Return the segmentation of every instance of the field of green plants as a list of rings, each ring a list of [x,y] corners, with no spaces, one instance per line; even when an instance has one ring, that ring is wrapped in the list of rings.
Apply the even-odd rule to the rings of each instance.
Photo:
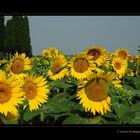
[[[130,54],[129,51],[123,48],[119,48],[113,52],[107,52],[105,48],[97,45],[93,45],[82,52],[77,53],[70,56],[66,56],[63,51],[56,48],[50,48],[43,51],[42,56],[38,56],[30,58],[23,53],[19,54],[17,51],[10,60],[0,59],[0,121],[1,125],[12,124],[29,125],[27,124],[52,125],[79,124],[91,124],[95,125],[104,124],[140,124],[140,55],[135,56]]]

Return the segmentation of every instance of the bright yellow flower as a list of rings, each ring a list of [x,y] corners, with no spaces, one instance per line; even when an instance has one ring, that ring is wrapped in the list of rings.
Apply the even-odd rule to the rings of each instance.
[[[115,75],[113,74],[115,73],[109,73],[105,74],[101,74],[97,75],[94,74],[88,77],[88,80],[82,81],[81,82],[78,87],[77,94],[77,98],[80,99],[80,103],[82,104],[85,109],[85,111],[89,111],[93,113],[95,116],[96,112],[103,114],[101,115],[104,115],[107,111],[111,111],[110,106],[110,101],[111,99],[108,94],[110,88],[109,86],[109,82],[113,80]]]
[[[50,55],[50,51],[48,50],[43,50],[43,56],[49,57]]]
[[[17,107],[18,105],[24,103],[22,102],[23,100],[22,95],[23,97],[24,93],[21,89],[21,87],[22,81],[20,80],[16,80],[14,76],[8,78],[7,79],[6,74],[5,72],[0,70],[0,112],[3,113],[6,117],[8,112],[12,114],[17,114],[18,110],[17,112]]]
[[[92,58],[95,63],[99,65],[105,64],[103,63],[107,60],[108,56],[108,53],[107,55],[106,49],[105,49],[98,45],[95,45],[91,47],[86,50],[86,52],[87,54],[92,56],[94,58]]]
[[[51,63],[52,62],[50,70],[48,71],[48,75],[50,78],[50,79],[54,80],[58,80],[59,78],[59,80],[63,78],[64,76],[68,74],[68,70],[66,66],[67,66],[67,61],[66,57],[62,54],[58,54],[60,53],[57,54],[52,57]]]
[[[25,74],[21,74],[22,69],[23,70],[27,70],[31,69],[31,61],[29,57],[28,56],[27,58],[25,53],[19,54],[16,52],[16,53],[11,60],[11,62],[7,67],[7,71],[8,71],[10,75],[16,75],[18,77],[20,74],[22,76],[23,75]]]
[[[119,76],[119,78],[122,78],[124,75],[126,71],[128,65],[127,60],[124,60],[120,58],[113,58],[112,63],[112,65],[115,72],[116,70],[116,72]]]
[[[70,74],[74,77],[78,79],[83,79],[92,74],[92,69],[93,71],[96,67],[97,66],[93,63],[92,56],[88,55],[87,55],[84,53],[78,53],[80,54],[76,54],[74,57],[73,56],[69,62],[69,65],[68,65],[70,68]]]
[[[43,104],[47,102],[48,98],[49,89],[48,88],[47,81],[45,81],[45,79],[41,76],[37,77],[36,75],[31,74],[30,76],[28,73],[25,79],[23,87],[23,91],[25,92],[25,99],[27,99],[29,103],[29,107],[30,111],[39,109],[39,107]]]
[[[129,56],[128,50],[127,50],[123,48],[119,48],[119,50],[118,48],[114,54],[115,57],[120,57],[122,59],[128,59],[130,55]]]

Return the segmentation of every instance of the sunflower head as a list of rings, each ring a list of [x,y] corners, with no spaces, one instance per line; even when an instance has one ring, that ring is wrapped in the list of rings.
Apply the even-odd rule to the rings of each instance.
[[[51,56],[53,56],[61,52],[56,48],[49,48],[49,53],[50,51]]]
[[[43,56],[48,57],[50,56],[50,51],[48,50],[43,50]]]
[[[128,59],[129,55],[130,56],[128,52],[129,51],[123,48],[119,48],[119,50],[118,48],[114,54],[116,57],[120,57],[122,59]]]
[[[16,54],[12,57],[11,62],[7,67],[8,67],[7,70],[8,68],[8,72],[9,70],[11,74],[20,74],[22,70],[27,70],[31,69],[31,61],[28,56],[27,58],[25,54],[26,53],[18,54],[16,51]]]
[[[17,108],[16,108],[18,105],[23,103],[22,100],[23,102],[23,97],[21,97],[25,94],[24,93],[21,88],[22,82],[20,79],[16,79],[14,78],[16,77],[12,76],[8,78],[7,77],[5,72],[0,70],[0,111],[2,114],[3,112],[6,117],[8,112],[13,114],[17,114]]]
[[[134,71],[130,69],[127,69],[126,74],[131,77],[135,76],[134,75]]]
[[[88,82],[85,87],[85,92],[87,95],[88,99],[96,102],[101,102],[99,101],[105,100],[108,95],[107,94],[109,90],[109,87],[106,81],[100,78],[95,78],[97,79],[94,79]]]
[[[95,45],[91,47],[86,50],[87,55],[91,55],[92,56],[92,60],[99,65],[103,64],[104,62],[108,57],[108,55],[105,49],[98,45]]]
[[[86,80],[85,81],[81,81],[80,85],[78,87],[77,94],[77,98],[80,99],[80,103],[82,103],[82,104],[85,109],[85,111],[89,111],[93,113],[95,116],[96,112],[103,114],[102,115],[106,113],[107,111],[111,111],[110,106],[110,98],[108,94],[110,88],[109,83],[113,78],[114,76],[114,74],[108,73],[107,74],[103,74],[97,75],[94,74],[92,77],[92,75]]]
[[[113,68],[119,76],[121,79],[122,75],[123,77],[125,73],[128,65],[127,60],[126,60],[119,58],[113,58],[112,63]]]
[[[29,103],[29,108],[32,112],[32,110],[36,110],[40,108],[39,107],[43,104],[47,102],[49,90],[48,88],[47,81],[41,76],[37,77],[36,75],[32,74],[27,74],[25,78],[23,86],[23,90],[25,94],[25,99],[27,99]]]
[[[67,60],[65,56],[63,54],[59,53],[55,55],[54,55],[51,60],[51,67],[49,71],[48,72],[48,76],[53,80],[58,80],[59,78],[59,80],[63,78],[64,76],[68,74],[68,70],[66,66],[67,66]]]
[[[92,70],[96,68],[96,65],[93,63],[92,56],[87,55],[84,53],[80,53],[78,54],[77,54],[73,57],[71,59],[68,66],[70,67],[70,74],[74,77],[78,79],[83,79],[85,78],[92,73]]]

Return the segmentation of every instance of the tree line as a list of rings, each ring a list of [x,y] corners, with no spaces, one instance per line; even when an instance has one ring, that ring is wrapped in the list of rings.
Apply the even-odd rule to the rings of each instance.
[[[15,52],[24,53],[28,56],[31,57],[32,57],[32,49],[30,36],[29,25],[28,17],[26,16],[12,16],[11,19],[7,20],[5,25],[5,18],[4,16],[0,16],[0,55],[1,59],[4,58],[9,59]]]

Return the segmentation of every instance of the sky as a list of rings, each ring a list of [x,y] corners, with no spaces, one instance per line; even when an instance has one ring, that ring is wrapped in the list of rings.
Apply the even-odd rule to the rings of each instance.
[[[55,47],[60,50],[66,55],[75,54],[88,48],[94,45],[99,44],[109,52],[113,52],[119,48],[126,48],[129,52],[129,53],[133,55],[137,55],[138,53],[138,47],[136,46],[140,45],[140,16],[28,16],[29,22],[31,42],[33,53],[33,55],[41,55],[43,50],[45,49],[49,49],[51,47]]]

